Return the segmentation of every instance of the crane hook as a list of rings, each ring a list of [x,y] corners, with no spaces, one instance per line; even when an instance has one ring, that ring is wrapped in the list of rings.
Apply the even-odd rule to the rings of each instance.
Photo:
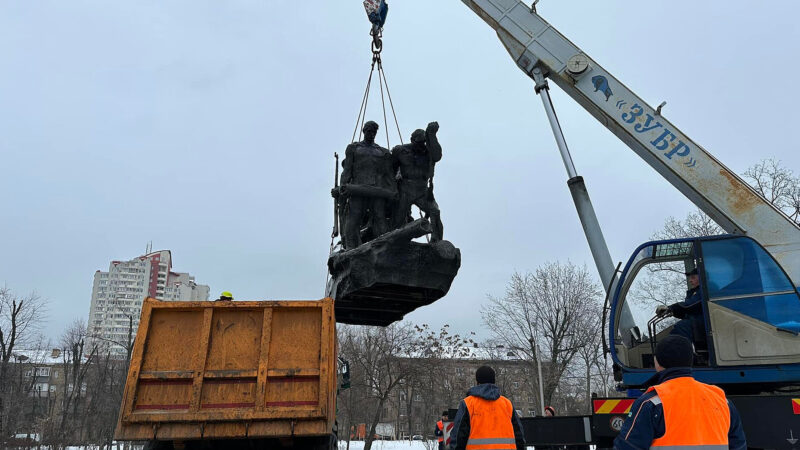
[[[379,56],[382,50],[382,30],[378,28],[373,28],[370,34],[372,37],[372,52],[375,57]]]

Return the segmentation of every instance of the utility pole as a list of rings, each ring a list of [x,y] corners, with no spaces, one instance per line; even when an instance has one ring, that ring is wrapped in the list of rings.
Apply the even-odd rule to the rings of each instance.
[[[538,379],[539,383],[540,405],[540,410],[543,415],[545,406],[544,404],[542,375],[540,354],[538,348],[538,344],[534,345],[536,356],[537,361]]]
[[[541,363],[540,353],[538,347],[538,343],[536,343],[533,337],[529,338],[529,343],[532,350],[533,350],[537,365],[538,377],[538,382],[540,402],[540,414],[544,416],[544,406],[543,385]]]

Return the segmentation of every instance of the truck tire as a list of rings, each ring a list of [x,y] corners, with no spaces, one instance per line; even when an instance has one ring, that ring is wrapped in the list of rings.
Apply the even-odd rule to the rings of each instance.
[[[245,439],[227,440],[229,439],[217,440],[200,440],[180,442],[177,446],[170,441],[163,441],[151,440],[146,443],[143,450],[252,450],[302,450],[337,450],[337,436],[334,432],[325,437],[305,438],[288,447],[274,439],[257,439],[251,440]]]
[[[319,444],[315,448],[315,450],[337,450],[337,439],[336,435],[332,433],[326,438],[321,438]]]
[[[142,450],[172,450],[173,448],[170,442],[152,440],[146,442]]]

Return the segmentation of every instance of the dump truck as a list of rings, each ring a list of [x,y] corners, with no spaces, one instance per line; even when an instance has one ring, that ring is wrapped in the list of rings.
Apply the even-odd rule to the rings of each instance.
[[[337,371],[336,333],[333,302],[330,298],[317,301],[263,301],[165,302],[148,297],[144,302],[127,378],[120,416],[115,434],[117,440],[147,441],[149,449],[295,448],[326,450],[336,448],[335,407]]]

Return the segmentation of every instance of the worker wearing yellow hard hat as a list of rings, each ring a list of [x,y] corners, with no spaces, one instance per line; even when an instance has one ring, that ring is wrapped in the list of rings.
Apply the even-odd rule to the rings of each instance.
[[[225,291],[220,294],[220,298],[215,301],[233,301],[234,299],[232,293],[228,291]]]

